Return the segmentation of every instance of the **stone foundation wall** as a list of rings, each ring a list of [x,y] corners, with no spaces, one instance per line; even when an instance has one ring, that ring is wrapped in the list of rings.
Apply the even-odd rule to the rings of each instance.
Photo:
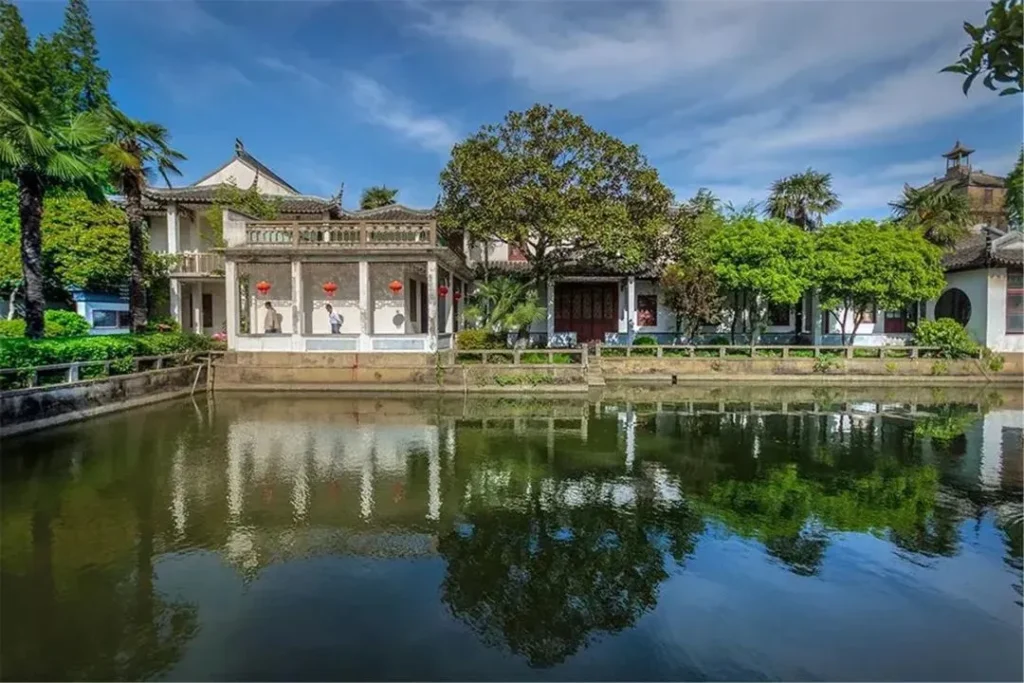
[[[0,434],[8,436],[172,398],[188,393],[196,377],[197,371],[201,372],[196,391],[205,391],[206,370],[194,365],[177,367],[45,387],[37,387],[0,392]]]
[[[836,358],[831,360],[807,358],[748,358],[740,357],[706,358],[600,357],[600,366],[606,380],[646,375],[681,376],[745,376],[844,375],[890,377],[908,376],[955,377],[974,376],[978,377],[1021,378],[1024,368],[1021,354],[1008,354],[1004,356],[1005,364],[1001,371],[993,372],[983,360],[950,360],[923,358],[914,359],[906,358]]]

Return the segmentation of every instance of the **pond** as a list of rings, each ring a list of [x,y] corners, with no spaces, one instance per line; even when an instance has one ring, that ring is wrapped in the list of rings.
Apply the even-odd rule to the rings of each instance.
[[[388,398],[309,394],[231,395],[167,403],[3,441],[0,531],[0,675],[7,680],[633,679],[1020,680],[1022,675],[1022,415],[1019,396],[994,392],[756,389],[732,385],[727,393],[705,388],[610,394],[583,399]]]

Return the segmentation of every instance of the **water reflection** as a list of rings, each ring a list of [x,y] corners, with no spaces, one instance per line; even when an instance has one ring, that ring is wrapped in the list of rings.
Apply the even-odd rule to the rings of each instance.
[[[0,603],[3,677],[40,679],[469,677],[704,678],[752,677],[893,678],[1020,677],[1022,413],[1004,395],[957,404],[819,392],[740,402],[705,396],[669,396],[660,401],[377,400],[313,396],[265,397],[218,396],[216,403],[163,405],[4,443]],[[949,637],[970,635],[971,647],[958,650],[961,664],[917,661],[893,645],[870,661],[850,654],[810,668],[806,656],[762,640],[760,660],[751,664],[752,641],[706,644],[681,634],[706,621],[680,612],[679,587],[712,580],[734,609],[742,594],[762,585],[742,620],[780,612],[781,596],[819,591],[812,578],[839,589],[865,604],[904,603],[905,619],[948,619]],[[377,610],[347,624],[345,644],[309,645],[331,629],[315,611],[351,614],[369,598]],[[818,632],[819,613],[789,609],[788,629],[806,629],[828,649],[853,636],[835,624],[829,640]],[[714,608],[706,615],[722,628],[743,631],[741,616]],[[394,633],[412,620],[426,636],[395,645]],[[873,626],[893,641],[911,636],[895,622]],[[375,655],[382,637],[392,645]]]

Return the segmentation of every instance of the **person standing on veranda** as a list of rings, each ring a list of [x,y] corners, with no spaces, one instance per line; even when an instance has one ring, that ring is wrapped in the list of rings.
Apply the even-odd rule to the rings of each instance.
[[[340,334],[342,322],[342,318],[333,308],[331,304],[326,304],[325,308],[327,312],[331,331],[331,334]]]

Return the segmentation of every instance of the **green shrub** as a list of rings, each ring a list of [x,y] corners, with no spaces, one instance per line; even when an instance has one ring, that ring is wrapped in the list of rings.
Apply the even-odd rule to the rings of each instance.
[[[505,338],[486,329],[470,329],[461,331],[456,334],[456,348],[460,350],[473,350],[504,349],[507,347]]]
[[[83,336],[88,333],[90,326],[86,319],[73,311],[51,309],[44,312],[44,336],[50,338]],[[25,336],[26,324],[22,318],[12,320],[0,320],[0,338],[20,338]]]
[[[28,367],[86,361],[110,360],[140,356],[154,356],[181,353],[208,351],[211,341],[204,336],[192,334],[174,334],[93,336],[34,340],[25,338],[0,340],[0,368]]]
[[[712,338],[708,343],[710,345],[730,345],[730,339],[723,335],[719,335]]]
[[[90,329],[90,325],[84,317],[73,311],[51,309],[44,312],[44,337],[72,337],[86,335]]]
[[[164,316],[151,319],[147,321],[146,330],[148,333],[167,332],[181,332],[181,325],[172,316]]]
[[[981,350],[982,358],[983,358],[988,369],[993,372],[998,372],[1002,371],[1005,365],[1005,359],[1002,355],[996,354],[986,347]]]
[[[655,346],[659,344],[656,339],[650,336],[645,335],[643,336],[634,337],[632,345],[637,346]]]
[[[966,329],[958,322],[950,318],[945,318],[934,321],[921,321],[914,330],[914,343],[919,346],[926,346],[939,347],[941,357],[953,359],[972,357],[976,357],[980,347],[970,336]]]
[[[20,319],[14,319],[10,320],[0,320],[0,338],[16,338],[25,336],[26,324],[24,320]]]
[[[843,362],[834,356],[820,355],[815,361],[813,368],[813,372],[825,374],[835,371],[841,371],[844,366]]]

